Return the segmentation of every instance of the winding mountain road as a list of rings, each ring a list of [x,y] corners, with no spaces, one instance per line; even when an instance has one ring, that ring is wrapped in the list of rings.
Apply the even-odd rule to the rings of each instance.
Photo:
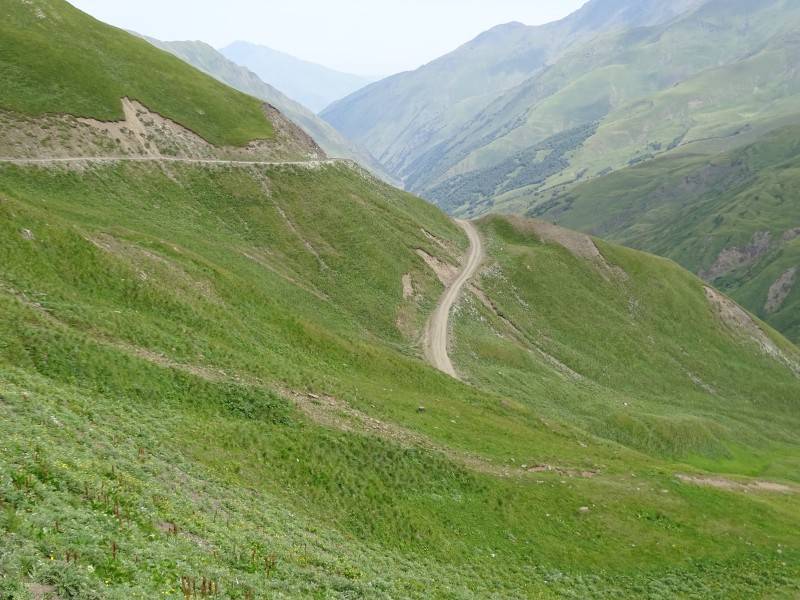
[[[454,378],[458,378],[455,370],[448,354],[448,339],[450,311],[457,300],[463,288],[475,274],[483,261],[484,253],[482,242],[479,233],[472,222],[464,220],[455,221],[467,234],[470,244],[470,248],[461,271],[455,281],[447,287],[430,319],[427,324],[424,338],[425,352],[426,359],[436,368]]]

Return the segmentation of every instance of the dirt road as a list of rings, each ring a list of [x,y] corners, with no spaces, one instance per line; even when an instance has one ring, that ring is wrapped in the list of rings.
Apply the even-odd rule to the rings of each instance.
[[[197,164],[224,165],[291,165],[312,167],[316,166],[352,162],[345,159],[331,159],[300,161],[275,161],[204,159],[197,159],[157,156],[121,156],[117,157],[105,156],[95,157],[67,157],[45,158],[0,158],[0,163],[7,163],[21,165],[43,165],[80,162],[102,163],[125,162],[167,162]]]
[[[448,348],[449,314],[463,288],[475,274],[483,261],[484,253],[479,233],[473,224],[469,221],[457,220],[456,222],[466,233],[470,242],[470,248],[462,270],[456,279],[445,291],[427,324],[425,334],[425,354],[427,359],[433,366],[452,377],[458,378],[448,354]]]

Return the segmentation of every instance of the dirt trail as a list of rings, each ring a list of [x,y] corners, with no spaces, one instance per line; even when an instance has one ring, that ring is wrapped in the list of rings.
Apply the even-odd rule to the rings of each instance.
[[[98,156],[96,157],[73,157],[51,158],[0,158],[0,163],[5,163],[23,165],[42,165],[80,162],[101,163],[126,162],[167,162],[197,164],[242,165],[291,165],[312,167],[324,165],[352,162],[346,159],[332,159],[297,161],[261,161],[210,159],[198,159],[156,156]]]
[[[453,283],[447,287],[438,304],[436,309],[427,323],[424,339],[426,358],[433,366],[456,379],[457,375],[449,357],[447,348],[448,342],[449,318],[450,312],[463,288],[479,269],[484,257],[483,245],[478,232],[473,223],[462,220],[455,221],[466,233],[470,242],[470,248],[462,269]]]

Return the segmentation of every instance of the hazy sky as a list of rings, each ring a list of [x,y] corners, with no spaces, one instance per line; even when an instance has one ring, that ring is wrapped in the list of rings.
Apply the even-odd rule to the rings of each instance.
[[[415,68],[453,49],[494,25],[514,21],[535,25],[558,19],[580,7],[587,0],[69,0],[77,7],[108,23],[165,40],[203,40],[218,48],[236,40],[244,40],[262,44],[287,53],[345,71],[370,75],[384,75]]]

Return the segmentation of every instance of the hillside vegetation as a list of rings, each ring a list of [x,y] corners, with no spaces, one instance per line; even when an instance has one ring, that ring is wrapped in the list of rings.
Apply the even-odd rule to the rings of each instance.
[[[0,113],[2,151],[30,159],[0,164],[0,599],[129,600],[220,598],[718,598],[791,597],[800,594],[800,411],[800,352],[792,343],[670,260],[612,245],[538,221],[493,216],[477,222],[488,254],[482,268],[453,312],[450,351],[459,378],[448,377],[424,362],[424,326],[468,248],[464,233],[436,206],[382,183],[351,163],[314,160],[316,146],[275,111],[269,113],[275,129],[274,162],[246,161],[251,144],[227,162],[214,158],[224,152],[129,100],[123,106],[136,132],[114,131],[61,114],[33,117],[8,109]],[[133,38],[110,27],[81,41],[100,54]],[[34,2],[12,5],[37,16],[85,19],[64,5]],[[3,90],[12,106],[23,106],[34,85],[44,94],[56,76]],[[31,37],[46,54],[69,53],[63,37]],[[187,90],[212,81],[184,64],[172,62],[195,81]],[[119,154],[120,145],[135,143],[134,154]]]
[[[757,142],[733,151],[716,155],[683,153],[650,161],[586,183],[566,192],[557,189],[530,212],[625,244],[669,257],[708,280],[796,341],[800,335],[800,290],[795,284],[799,264],[800,208],[796,200],[800,169],[800,128],[788,127],[765,136]]]
[[[732,328],[707,300],[700,282],[667,261],[603,245],[606,266],[541,241],[534,230],[493,219],[482,226],[491,254],[479,283],[490,309],[472,294],[457,312],[455,362],[472,386],[443,376],[422,362],[417,335],[443,288],[417,250],[451,265],[464,250],[461,234],[438,210],[344,166],[260,167],[122,163],[81,169],[2,167],[0,186],[2,234],[0,384],[2,418],[3,584],[14,595],[34,582],[55,587],[66,598],[181,597],[181,577],[213,580],[228,597],[292,596],[483,597],[502,589],[504,597],[702,594],[740,595],[798,588],[796,488],[800,473],[797,457],[797,350],[770,330]],[[704,471],[727,473],[729,489],[698,486],[676,479],[677,473],[704,478]],[[744,494],[751,481],[741,476],[760,477],[789,486]],[[408,276],[414,293],[404,294],[403,277]]]
[[[537,27],[510,24],[492,29],[459,49],[411,73],[399,74],[360,91],[328,108],[322,115],[349,137],[363,144],[409,189],[432,200],[454,214],[473,217],[494,210],[522,213],[539,202],[539,193],[554,186],[570,187],[587,179],[676,150],[714,146],[717,153],[750,143],[773,128],[799,121],[797,69],[800,11],[796,3],[780,0],[654,2],[595,0],[561,21]]]
[[[65,113],[107,121],[123,120],[121,100],[125,96],[138,101],[151,110],[179,123],[215,145],[242,146],[253,140],[273,138],[272,123],[266,118],[260,101],[232,89],[197,71],[171,55],[156,49],[143,40],[93,19],[62,0],[7,0],[0,7],[0,35],[3,51],[0,55],[0,107],[34,116],[50,113]]]

